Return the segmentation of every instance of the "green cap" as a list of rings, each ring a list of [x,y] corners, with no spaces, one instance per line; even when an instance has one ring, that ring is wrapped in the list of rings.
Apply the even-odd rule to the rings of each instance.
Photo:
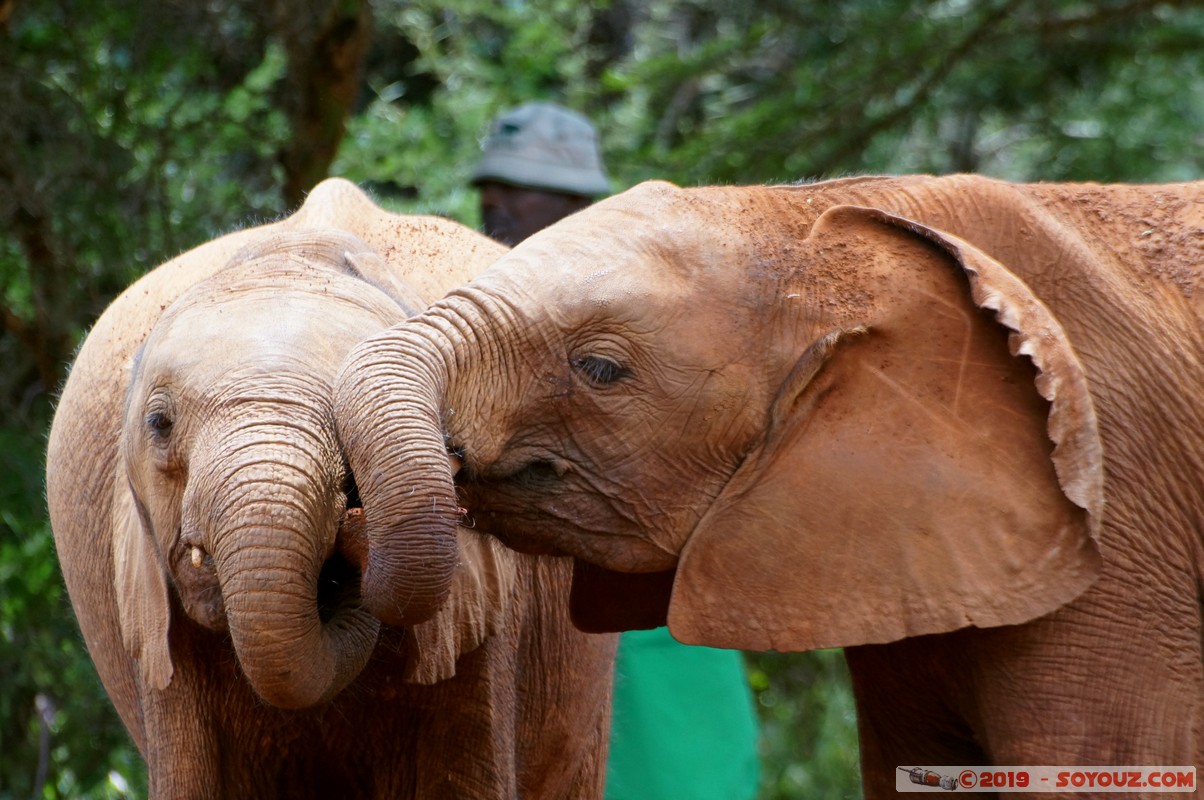
[[[490,180],[526,187],[591,197],[608,193],[611,186],[602,166],[596,130],[584,116],[561,106],[543,102],[533,102],[516,107],[496,117],[483,147],[483,156],[470,177],[473,184]]]

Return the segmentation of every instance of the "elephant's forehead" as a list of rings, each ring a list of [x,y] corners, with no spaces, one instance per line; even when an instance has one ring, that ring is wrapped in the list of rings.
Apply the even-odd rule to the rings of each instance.
[[[691,223],[689,218],[657,219],[613,209],[589,210],[557,224],[529,238],[496,263],[496,274],[491,277],[497,286],[519,287],[523,293],[563,308],[575,305],[593,309],[608,307],[618,311],[630,305],[648,306],[673,305],[700,294],[739,290],[742,265],[739,255],[740,243],[723,240],[712,232]]]
[[[504,265],[486,280],[486,291],[502,298],[508,312],[500,318],[521,329],[539,331],[543,341],[578,348],[601,347],[601,352],[647,364],[651,361],[672,364],[679,383],[704,379],[694,373],[705,373],[718,380],[709,389],[722,390],[717,376],[732,362],[745,359],[750,348],[763,347],[768,333],[765,310],[756,299],[762,288],[753,284],[727,283],[728,272],[704,269],[676,269],[672,261],[660,270],[662,254],[643,254],[626,262],[586,246],[566,256],[551,249],[528,258],[515,250],[511,266]]]
[[[293,368],[300,361],[317,372],[325,363],[333,373],[339,360],[356,342],[384,327],[385,322],[366,310],[317,302],[311,297],[278,290],[245,295],[214,296],[208,300],[176,309],[162,320],[148,340],[145,357],[148,364],[180,370],[204,371],[220,374],[234,366],[266,370]]]

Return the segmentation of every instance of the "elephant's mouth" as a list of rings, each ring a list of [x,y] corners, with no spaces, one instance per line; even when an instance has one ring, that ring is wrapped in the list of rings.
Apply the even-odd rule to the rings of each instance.
[[[318,584],[318,615],[324,625],[346,610],[358,609],[361,605],[360,584],[361,570],[337,552],[324,563],[319,575]]]
[[[362,568],[366,561],[368,550],[361,499],[353,474],[347,469],[344,490],[346,498],[346,507],[339,521],[334,551],[323,565],[318,578],[318,612],[322,623],[328,623],[342,611],[358,609],[361,605],[360,589]]]
[[[582,631],[597,633],[653,628],[665,625],[676,569],[672,564],[653,571],[624,572],[624,567],[631,567],[606,546],[616,541],[631,540],[636,527],[633,515],[622,511],[593,491],[569,462],[558,458],[531,458],[507,469],[492,469],[486,475],[474,469],[464,450],[449,448],[449,457],[454,461],[458,500],[468,508],[467,526],[500,539],[508,548],[532,555],[574,555],[574,569],[570,601],[570,619]]]
[[[356,480],[354,474],[348,465],[344,465],[344,479],[343,492],[346,499],[346,505],[347,509],[359,508],[362,509],[363,505]]]
[[[567,487],[564,478],[566,471],[564,466],[549,460],[531,460],[509,471],[491,470],[486,474],[478,471],[465,459],[455,476],[458,500],[467,510],[465,525],[482,533],[495,536],[512,549],[531,555],[567,555],[541,532],[550,527],[551,520],[547,511],[548,501],[565,496]],[[463,458],[463,451],[449,451],[449,457]],[[572,525],[572,521],[560,519],[559,526]]]
[[[650,572],[671,569],[677,558],[647,544],[643,526],[632,508],[602,489],[571,462],[557,457],[529,459],[506,470],[491,469],[486,473],[473,470],[469,456],[455,478],[459,502],[468,510],[465,525],[502,541],[508,548],[530,555],[571,556],[620,572]]]

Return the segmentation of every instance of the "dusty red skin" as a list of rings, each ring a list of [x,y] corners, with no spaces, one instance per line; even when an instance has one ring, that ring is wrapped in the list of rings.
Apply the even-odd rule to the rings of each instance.
[[[368,543],[365,527],[363,508],[348,508],[343,514],[339,521],[338,532],[336,540],[336,552],[352,565],[361,570],[366,566],[368,555]]]

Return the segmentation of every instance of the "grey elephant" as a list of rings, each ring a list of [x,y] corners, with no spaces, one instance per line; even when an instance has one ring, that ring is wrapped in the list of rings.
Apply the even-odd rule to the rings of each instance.
[[[56,412],[47,455],[48,500],[57,549],[74,609],[103,684],[147,763],[152,797],[599,797],[604,776],[613,640],[578,634],[567,617],[568,560],[519,557],[474,532],[386,552],[366,550],[354,476],[348,472],[332,419],[332,381],[340,361],[356,342],[412,313],[493,261],[504,249],[446,219],[389,215],[346,180],[320,183],[297,214],[274,224],[227,235],[180,256],[137,280],[101,317],[78,353]],[[403,571],[439,558],[450,574],[426,593],[390,598],[390,608],[405,608],[405,627],[386,628],[363,606],[359,590],[381,562]]]
[[[1012,184],[971,176],[851,179],[795,186],[682,189],[654,182],[609,199],[527,240],[476,279],[419,315],[356,346],[336,386],[336,418],[356,474],[385,471],[383,503],[433,467],[444,484],[440,507],[406,518],[376,520],[368,538],[428,537],[436,519],[450,537],[462,504],[477,527],[523,551],[575,556],[573,614],[585,628],[603,630],[663,623],[683,642],[759,651],[845,647],[855,690],[866,795],[893,796],[898,765],[1188,765],[1204,763],[1203,583],[1204,475],[1204,183],[1146,186]],[[430,455],[404,470],[382,460],[398,427]],[[399,375],[393,364],[416,358],[435,366],[418,375]],[[456,476],[440,458],[446,446],[463,462]]]

